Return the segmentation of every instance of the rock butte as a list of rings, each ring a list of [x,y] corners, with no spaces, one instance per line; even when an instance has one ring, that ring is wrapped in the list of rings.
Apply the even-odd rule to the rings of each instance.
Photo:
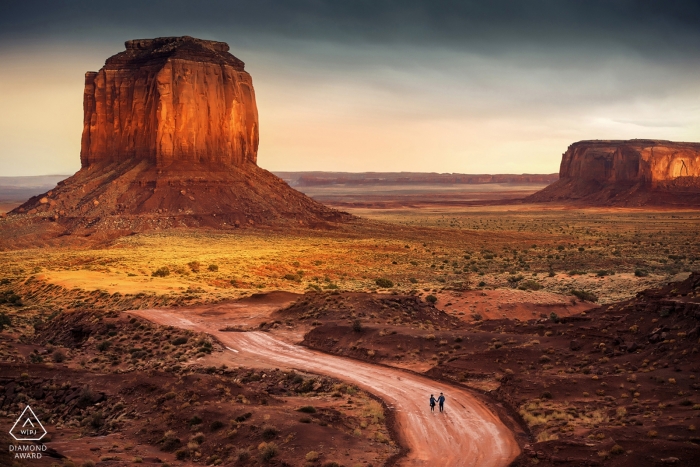
[[[258,134],[258,116],[251,76],[244,69],[244,63],[229,53],[228,44],[185,36],[126,41],[126,50],[107,59],[103,69],[85,74],[84,119],[81,149],[81,169],[49,192],[32,198],[10,213],[12,217],[54,221],[53,230],[62,235],[76,233],[87,235],[96,231],[128,232],[177,227],[234,228],[255,225],[298,225],[318,227],[349,219],[348,215],[322,205],[291,188],[282,180],[257,166]]]
[[[700,206],[700,143],[691,143],[656,140],[594,140],[576,142],[563,154],[558,181],[527,198],[528,202],[574,201],[586,204],[632,206],[653,205],[686,206]]]

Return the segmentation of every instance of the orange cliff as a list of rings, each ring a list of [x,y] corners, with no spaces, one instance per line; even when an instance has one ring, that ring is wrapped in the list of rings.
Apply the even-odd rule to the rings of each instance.
[[[318,203],[290,187],[282,180],[257,165],[258,135],[258,116],[252,79],[244,69],[244,63],[230,53],[228,44],[185,36],[126,41],[126,50],[107,59],[103,69],[86,73],[84,99],[84,122],[81,151],[81,170],[49,192],[32,198],[9,214],[2,236],[18,236],[35,228],[10,226],[14,222],[36,225],[52,224],[44,230],[58,236],[111,232],[113,236],[139,231],[180,227],[206,227],[222,229],[261,225],[323,227],[329,222],[347,221],[353,217]]]
[[[202,164],[214,169],[257,162],[258,134],[258,117],[251,75],[244,71],[244,63],[229,53],[228,44],[185,37],[126,41],[126,50],[108,59],[100,72],[86,72],[84,99],[84,124],[81,149],[81,163],[84,168],[96,163],[146,159],[161,167],[180,162]]]
[[[563,154],[558,181],[527,198],[527,202],[549,202],[554,201],[601,205],[639,206],[645,205],[700,206],[700,143],[675,142],[658,140],[594,140],[576,142]]]

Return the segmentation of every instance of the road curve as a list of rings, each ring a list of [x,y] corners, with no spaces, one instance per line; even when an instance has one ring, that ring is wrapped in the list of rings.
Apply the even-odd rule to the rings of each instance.
[[[455,388],[409,372],[322,353],[284,342],[265,332],[219,332],[216,326],[208,325],[207,320],[195,316],[186,318],[181,315],[182,311],[150,309],[132,313],[157,323],[206,332],[220,340],[236,358],[256,362],[262,367],[288,367],[331,376],[351,383],[380,397],[394,411],[397,426],[410,453],[398,463],[403,466],[488,467],[501,467],[509,465],[521,451],[513,434],[486,406],[466,390]],[[445,413],[429,412],[428,395],[442,392],[446,394]]]

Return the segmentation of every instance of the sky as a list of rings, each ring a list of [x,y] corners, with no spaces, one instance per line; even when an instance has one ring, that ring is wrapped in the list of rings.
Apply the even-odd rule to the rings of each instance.
[[[700,3],[696,1],[568,0],[479,1],[401,0],[346,0],[94,1],[25,1],[0,3],[0,176],[70,174],[79,169],[84,72],[99,69],[108,57],[124,50],[124,40],[185,35],[227,42],[253,78],[260,120],[259,165],[270,170],[397,171],[480,173],[554,173],[568,144],[585,139],[620,139],[645,138],[700,142]]]

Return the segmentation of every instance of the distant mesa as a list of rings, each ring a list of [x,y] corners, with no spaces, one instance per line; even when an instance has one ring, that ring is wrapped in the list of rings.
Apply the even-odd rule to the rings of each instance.
[[[581,204],[619,206],[700,206],[700,143],[692,143],[636,139],[632,140],[600,140],[582,141],[572,144],[563,155],[558,180],[544,189],[526,198],[526,202],[575,202]]]
[[[185,36],[126,41],[126,50],[107,59],[103,69],[85,74],[84,119],[81,147],[81,169],[73,176],[59,183],[55,189],[31,199],[11,212],[9,218],[54,221],[52,230],[64,234],[86,234],[101,231],[137,231],[178,227],[236,228],[256,225],[317,227],[349,219],[349,215],[324,206],[291,188],[279,178],[257,166],[259,123],[252,78],[244,69],[244,63],[230,53],[228,44]]]

